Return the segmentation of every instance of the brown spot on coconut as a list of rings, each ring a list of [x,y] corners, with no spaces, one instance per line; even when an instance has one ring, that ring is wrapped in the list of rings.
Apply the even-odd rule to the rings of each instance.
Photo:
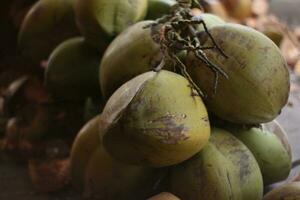
[[[199,96],[192,96],[192,91],[188,81],[183,77],[172,72],[163,70],[159,72],[148,72],[136,77],[123,85],[116,91],[108,101],[103,111],[101,121],[101,126],[105,132],[103,136],[104,146],[112,156],[126,163],[158,167],[168,166],[179,163],[189,158],[201,150],[208,140],[210,133],[210,127],[207,118],[207,111]]]
[[[205,193],[205,199],[212,200],[238,200],[242,199],[255,200],[261,200],[263,193],[263,182],[259,167],[254,157],[245,145],[228,132],[223,130],[214,128],[212,131],[210,142],[205,146],[203,150],[190,159],[178,165],[172,167],[170,178],[171,186],[171,192],[180,198],[186,200],[201,199]]]

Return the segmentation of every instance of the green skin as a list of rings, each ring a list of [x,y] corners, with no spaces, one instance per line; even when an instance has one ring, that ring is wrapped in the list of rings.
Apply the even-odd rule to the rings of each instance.
[[[110,154],[117,159],[126,163],[157,167],[163,167],[177,164],[188,159],[201,150],[208,141],[210,133],[210,127],[206,109],[200,97],[192,95],[192,91],[187,80],[183,77],[172,72],[163,70],[157,73],[155,72],[147,72],[133,79],[125,84],[110,98],[103,111],[104,118],[107,125],[103,139],[104,145]],[[123,104],[122,109],[115,112],[113,117],[111,117],[111,111]],[[139,89],[134,86],[140,84]],[[130,96],[127,94],[134,90]]]
[[[230,78],[227,79],[220,75],[220,77],[216,93],[214,95],[214,73],[206,66],[192,55],[187,58],[187,62],[188,70],[196,84],[201,88],[208,97],[206,103],[210,111],[222,119],[236,123],[247,124],[256,124],[271,121],[278,115],[280,111],[287,101],[289,93],[289,75],[286,63],[277,46],[268,38],[255,30],[241,25],[233,24],[224,24],[226,25],[213,27],[210,32],[221,48],[229,58],[225,58],[218,52],[214,50],[206,50],[205,52],[209,60],[225,71]],[[204,45],[211,46],[211,41],[207,40]]]
[[[231,133],[224,130],[215,128],[212,132],[212,136],[210,140],[216,147],[219,151],[223,153],[226,157],[233,165],[237,166],[237,170],[239,181],[239,186],[242,192],[242,200],[261,200],[263,193],[263,181],[261,172],[258,164],[255,158],[249,149],[241,142],[235,137]]]
[[[289,183],[275,189],[268,193],[264,196],[263,200],[296,200],[300,199],[300,182],[291,182],[293,183]]]
[[[237,180],[233,165],[222,155],[212,143],[208,143],[203,150],[191,159],[172,168],[171,175],[171,192],[173,193],[182,199],[189,200],[199,199],[203,199],[204,195],[206,200],[238,200],[242,199],[240,189]]]
[[[78,0],[75,6],[76,20],[79,28],[81,32],[90,44],[98,48],[103,49],[103,46],[107,45],[110,40],[114,37],[120,33],[129,26],[141,20],[143,20],[146,14],[148,3],[146,0],[84,0]]]
[[[171,173],[171,191],[180,198],[186,200],[203,199],[204,195],[206,200],[241,200],[261,200],[263,193],[263,184],[261,174],[258,165],[250,151],[237,139],[229,133],[220,129],[213,129],[210,142],[204,149],[191,159],[183,163],[173,167]]]
[[[245,129],[247,130],[240,129],[232,130],[236,137],[244,143],[254,155],[260,167],[263,177],[265,186],[277,182],[281,181],[287,178],[290,172],[291,168],[291,161],[292,163],[291,157],[288,152],[283,145],[279,138],[274,134],[270,132],[262,130],[258,128]]]
[[[161,193],[152,197],[146,200],[180,200],[179,198],[170,193],[164,192],[162,193]]]
[[[33,61],[38,63],[43,60],[47,59],[53,49],[59,44],[66,39],[78,35],[78,33],[74,18],[73,5],[73,0],[41,0],[34,4],[27,14],[22,24],[21,29],[19,33],[18,40],[18,45],[20,50],[23,55],[29,58]]]
[[[148,9],[146,19],[153,20],[154,20],[163,16],[164,15],[169,14],[170,10],[171,10],[172,6],[176,4],[176,1],[174,0],[148,0]]]
[[[123,84],[136,76],[145,72],[149,71],[158,65],[161,61],[160,50],[159,46],[155,43],[151,37],[151,32],[149,28],[145,29],[144,27],[154,21],[142,21],[130,27],[125,31],[115,38],[115,39],[106,50],[101,62],[99,73],[100,80],[100,84],[102,93],[105,99],[107,99]]]
[[[79,133],[73,145],[71,153],[71,176],[73,185],[79,190],[83,191],[85,197],[101,199],[118,199],[122,200],[133,199],[145,199],[150,196],[155,192],[154,185],[165,172],[163,171],[137,166],[132,166],[121,163],[115,160],[106,152],[101,143],[101,140],[99,136],[99,124],[100,116],[97,116],[85,125]]]
[[[209,29],[209,30],[214,27],[226,24],[226,22],[224,20],[217,16],[212,14],[207,13],[203,13],[199,15],[204,21],[206,25],[207,29]],[[202,31],[202,32],[206,30],[204,29],[203,25],[198,25],[197,27],[197,31]]]
[[[55,97],[59,99],[76,100],[83,100],[90,96],[98,97],[101,96],[100,87],[99,88],[98,68],[101,58],[98,51],[92,48],[85,43],[84,38],[80,37],[76,37],[65,41],[58,46],[52,53],[50,56],[45,74],[45,80],[46,86],[49,90]]]
[[[115,38],[113,42],[109,46],[105,52],[101,62],[100,69],[100,80],[101,90],[103,95],[106,100],[123,84],[138,75],[151,70],[156,67],[161,61],[161,55],[159,45],[155,43],[151,37],[151,30],[143,28],[154,21],[142,21],[130,27],[125,31]],[[222,19],[210,14],[203,14],[203,17],[206,21],[208,28],[226,23]],[[203,26],[199,26],[199,31],[203,30]],[[164,69],[171,69],[171,67],[167,65]]]
[[[97,125],[98,127],[99,121],[99,116],[96,116],[91,120],[81,129],[77,135],[72,147],[71,152],[70,162],[71,170],[72,183],[74,187],[78,190],[83,190],[84,186],[84,176],[85,170],[92,154],[98,147],[100,143],[100,140]]]

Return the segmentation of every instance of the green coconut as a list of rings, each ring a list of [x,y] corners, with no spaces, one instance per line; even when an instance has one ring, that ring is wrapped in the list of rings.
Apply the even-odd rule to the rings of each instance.
[[[83,100],[90,96],[101,96],[98,74],[99,65],[101,58],[101,54],[96,50],[92,48],[86,44],[84,38],[80,37],[69,39],[60,44],[51,54],[49,59],[47,68],[45,74],[45,82],[49,92],[59,99],[75,100]]]
[[[261,33],[245,26],[234,24],[227,24],[211,28],[210,31],[216,42],[229,58],[224,57],[217,51],[213,49],[205,51],[207,58],[213,63],[224,71],[228,75],[228,79],[219,74],[219,78],[216,93],[214,93],[215,73],[193,55],[188,56],[186,61],[189,72],[196,83],[207,96],[206,100],[206,104],[211,112],[222,119],[236,123],[247,124],[254,124],[272,121],[280,112],[282,108],[286,103],[289,95],[289,74],[285,60],[277,46],[271,40]],[[207,38],[203,43],[204,46],[209,46],[213,43]]]
[[[176,1],[174,0],[148,0],[148,9],[146,19],[149,19],[154,20],[163,16],[164,15],[169,14],[170,10],[171,12],[172,5],[173,7],[176,3]]]
[[[291,158],[292,156],[292,151],[291,146],[289,142],[288,136],[284,129],[283,128],[279,123],[279,122],[275,120],[271,121],[272,122],[262,124],[261,127],[263,131],[267,131],[271,132],[277,136],[281,142],[283,146],[289,155]]]
[[[98,148],[99,148],[101,140],[100,139],[98,131],[99,121],[99,116],[97,116],[92,119],[82,128],[76,137],[71,150],[70,164],[71,166],[71,173],[72,183],[74,187],[78,190],[83,190],[84,186],[84,178],[85,172],[88,162],[94,151]]]
[[[296,200],[300,199],[300,182],[293,182],[281,186],[271,191],[264,196],[263,200]]]
[[[191,159],[173,167],[171,171],[171,192],[178,196],[180,198],[186,200],[202,199],[204,194],[206,200],[241,200],[261,200],[263,193],[263,182],[259,167],[254,157],[243,143],[226,131],[219,129],[213,129],[210,141],[210,143],[206,145],[204,149],[197,154]]]
[[[107,45],[112,38],[120,33],[129,26],[141,20],[143,20],[146,14],[148,2],[145,0],[85,0],[78,0],[75,6],[76,20],[79,28],[81,32],[90,44],[98,48],[102,48]]]
[[[107,99],[123,84],[138,75],[151,70],[158,66],[162,60],[162,56],[159,45],[151,38],[154,30],[150,28],[144,28],[154,22],[150,20],[136,23],[136,24],[130,27],[113,40],[113,41],[106,50],[102,59],[100,67],[100,84],[102,93],[105,99]],[[207,27],[211,28],[215,26],[224,24],[225,22],[218,17],[210,14],[200,14],[206,22]],[[171,70],[171,65],[166,64],[164,69]],[[198,31],[204,31],[203,26],[198,26]]]
[[[41,0],[34,4],[27,14],[22,23],[18,38],[18,45],[20,50],[23,55],[30,58],[35,62],[40,62],[47,59],[53,49],[59,44],[65,40],[71,37],[78,35],[77,26],[76,28],[74,13],[73,8],[73,4],[74,0]]]
[[[145,27],[154,21],[143,21],[135,24],[127,29],[117,37],[114,40],[109,46],[105,52],[102,59],[100,67],[100,75],[99,73],[101,89],[103,95],[106,100],[123,84],[138,75],[151,70],[158,65],[161,61],[161,56],[160,49],[159,45],[154,42],[151,36],[151,29]]]
[[[197,15],[200,19],[204,19],[202,20],[204,21],[207,28],[207,29],[211,30],[210,29],[216,26],[223,25],[226,23],[225,21],[216,15],[207,13],[202,13],[198,15]],[[204,25],[197,25],[197,31],[205,31],[204,27],[202,26]]]
[[[160,191],[155,188],[155,184],[160,178],[164,174],[163,170],[159,170],[137,166],[126,165],[117,161],[110,156],[103,147],[99,133],[99,125],[100,115],[94,118],[83,127],[76,138],[71,151],[71,178],[74,187],[83,192],[84,196],[89,198],[104,199],[116,199],[120,200],[135,199],[145,199],[150,196],[155,192]]]
[[[179,163],[191,157],[200,151],[208,141],[210,133],[210,129],[208,117],[206,109],[201,99],[190,86],[188,81],[184,77],[169,71],[163,70],[159,72],[148,72],[138,76],[120,87],[111,97],[108,101],[102,113],[103,118],[101,124],[104,124],[105,133],[103,137],[104,146],[111,155],[122,162],[139,165],[162,167]]]
[[[267,185],[284,180],[287,178],[291,170],[292,158],[288,151],[285,147],[280,138],[275,134],[267,130],[263,130],[262,128],[246,128],[245,129],[241,128],[233,129],[232,131],[239,140],[240,140],[248,147],[255,157],[260,167],[265,185]]]
[[[164,193],[161,193],[152,197],[146,200],[180,200],[180,199],[172,194],[167,192],[162,192]]]

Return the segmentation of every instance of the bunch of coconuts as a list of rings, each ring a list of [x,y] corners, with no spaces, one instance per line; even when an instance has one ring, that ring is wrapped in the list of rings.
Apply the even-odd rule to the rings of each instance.
[[[19,47],[24,56],[36,63],[47,59],[44,82],[52,98],[64,102],[88,102],[99,110],[86,114],[89,120],[79,132],[72,146],[70,162],[71,178],[74,187],[81,191],[86,198],[111,200],[146,199],[157,194],[161,194],[152,198],[161,200],[174,199],[192,200],[205,199],[259,200],[263,198],[264,186],[283,180],[288,176],[291,168],[291,152],[286,136],[278,124],[272,121],[276,118],[287,101],[289,93],[289,75],[284,58],[275,44],[263,34],[242,25],[227,23],[217,16],[196,11],[184,6],[183,1],[157,0],[39,0],[28,12],[22,24],[19,36]],[[201,47],[214,47],[201,50],[202,61],[196,53],[187,50],[177,51],[175,57],[181,61],[175,62],[167,58],[168,47],[161,45],[169,19],[164,17],[180,8],[191,11],[191,15],[205,24],[191,24]],[[179,62],[184,66],[185,70],[177,66]],[[182,37],[184,42],[192,38]],[[163,70],[157,67],[163,64]],[[179,31],[180,36],[185,34]],[[219,49],[227,56],[222,55]]]

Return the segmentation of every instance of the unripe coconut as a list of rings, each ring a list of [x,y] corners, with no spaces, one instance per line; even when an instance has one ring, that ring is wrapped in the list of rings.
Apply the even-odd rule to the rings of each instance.
[[[281,142],[285,149],[288,153],[290,157],[292,157],[292,153],[291,146],[289,142],[287,133],[285,131],[279,123],[278,121],[274,120],[273,121],[268,123],[262,124],[262,129],[263,131],[267,131],[271,132],[277,136]]]
[[[77,190],[81,190],[84,186],[84,178],[85,172],[88,162],[94,151],[98,148],[99,148],[100,143],[100,139],[98,131],[99,130],[98,126],[99,122],[99,116],[96,116],[96,117],[89,121],[79,132],[74,142],[72,147],[70,160],[71,170],[71,177],[73,185]]]
[[[180,199],[172,194],[167,192],[162,192],[164,193],[161,193],[150,198],[147,200],[180,200]]]
[[[101,62],[100,69],[100,83],[101,89],[103,96],[107,99],[123,84],[138,75],[151,70],[159,64],[161,60],[161,56],[160,49],[159,45],[154,42],[151,36],[151,29],[145,27],[154,21],[142,21],[130,27],[115,38],[113,42],[109,46],[105,52]]]
[[[235,123],[250,124],[254,124],[266,122],[273,120],[280,112],[282,108],[286,103],[289,95],[289,73],[284,59],[276,45],[271,40],[261,33],[245,26],[234,24],[225,24],[227,25],[213,27],[210,32],[218,44],[228,57],[227,59],[214,49],[205,51],[206,55],[210,61],[223,70],[228,75],[228,79],[219,74],[220,77],[217,86],[216,94],[214,94],[215,73],[192,55],[187,58],[187,63],[188,69],[193,79],[207,96],[206,102],[208,107],[212,113],[221,118]],[[211,40],[207,39],[204,46],[212,46]]]
[[[299,200],[300,198],[300,182],[292,182],[276,188],[268,193],[264,196],[263,200]]]
[[[223,25],[225,25],[226,22],[224,20],[217,16],[212,14],[206,13],[202,13],[198,15],[196,15],[202,18],[205,23],[205,24],[208,30],[209,29],[210,29],[216,26]],[[204,25],[197,25],[197,31],[205,31],[204,27],[202,26]]]
[[[87,45],[82,37],[78,37],[67,40],[62,43],[54,50],[50,56],[45,74],[45,80],[46,86],[52,94],[56,97],[62,99],[75,100],[82,100],[89,96],[100,96],[101,94],[99,84],[98,71],[101,58],[101,54],[99,52]]]
[[[172,168],[171,175],[171,191],[180,198],[186,200],[202,199],[204,194],[206,200],[241,200],[261,200],[263,193],[263,186],[262,177],[257,163],[254,157],[243,143],[229,133],[220,129],[213,129],[212,132],[210,143],[201,151],[195,156],[189,160]]]
[[[76,27],[73,8],[73,4],[74,0],[40,0],[30,9],[23,21],[19,34],[19,38],[18,44],[22,54],[30,58],[36,62],[40,62],[44,59],[47,59],[52,50],[59,44],[66,39],[75,36],[79,34]]]
[[[211,13],[218,16],[223,19],[227,19],[228,18],[228,14],[225,8],[222,3],[218,0],[203,0],[203,4],[202,2],[205,11],[209,13]]]
[[[77,189],[84,192],[85,197],[100,199],[116,199],[120,200],[135,199],[145,199],[155,192],[155,185],[162,174],[161,171],[143,167],[126,165],[115,160],[106,152],[102,145],[101,138],[99,135],[99,125],[100,115],[94,118],[83,127],[76,138],[71,151],[71,157],[70,161],[71,165],[71,177],[73,185]]]
[[[108,101],[102,113],[102,124],[106,132],[103,138],[104,145],[110,154],[117,159],[126,163],[158,167],[163,167],[179,163],[191,157],[201,150],[208,141],[210,133],[210,129],[208,117],[206,109],[200,97],[195,95],[188,82],[184,77],[169,71],[163,70],[159,72],[148,72],[138,76],[125,84],[116,91]]]
[[[148,1],[146,0],[84,0],[77,0],[75,7],[76,19],[79,28],[81,32],[90,44],[96,47],[100,48],[108,44],[109,40],[124,30],[124,29],[138,21],[143,20],[146,14]]]
[[[252,10],[252,0],[219,0],[222,2],[226,9],[228,14],[232,17],[236,19],[241,21],[251,16]]]
[[[162,17],[162,16],[170,13],[172,6],[173,6],[177,3],[176,2],[175,0],[148,0],[148,9],[146,19],[151,19],[153,20]]]
[[[268,185],[277,182],[281,181],[287,178],[290,172],[291,168],[292,158],[287,150],[284,146],[280,139],[273,133],[259,128],[247,128],[243,129],[241,128],[239,129],[235,129],[231,130],[239,140],[240,140],[248,147],[255,157],[260,167],[265,185]]]

